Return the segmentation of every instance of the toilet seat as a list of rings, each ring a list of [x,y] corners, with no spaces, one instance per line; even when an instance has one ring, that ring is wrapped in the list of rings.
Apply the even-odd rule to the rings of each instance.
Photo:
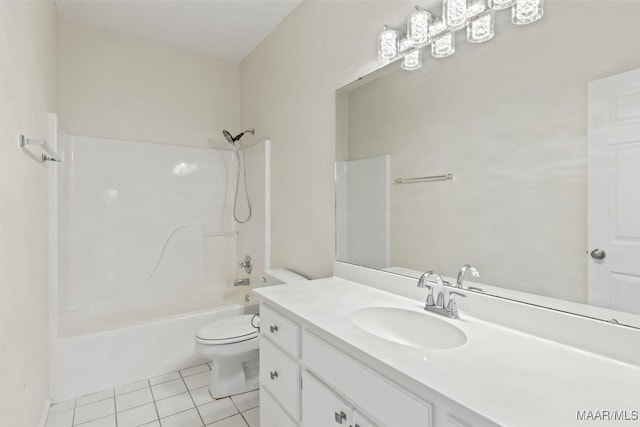
[[[202,344],[211,345],[220,345],[237,343],[250,340],[258,337],[258,329],[252,326],[251,320],[255,315],[243,315],[239,316],[234,316],[213,322],[199,329],[196,333],[196,341]]]

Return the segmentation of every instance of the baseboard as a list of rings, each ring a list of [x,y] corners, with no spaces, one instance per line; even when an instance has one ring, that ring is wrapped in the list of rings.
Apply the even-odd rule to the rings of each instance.
[[[48,398],[45,402],[38,427],[45,427],[48,419],[49,410],[51,405],[51,400]]]

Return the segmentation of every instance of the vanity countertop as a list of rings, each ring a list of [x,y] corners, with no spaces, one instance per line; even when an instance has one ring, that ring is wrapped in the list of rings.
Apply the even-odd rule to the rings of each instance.
[[[467,342],[460,347],[443,350],[413,348],[390,342],[364,331],[351,322],[350,314],[359,309],[369,307],[397,307],[436,316],[423,310],[423,303],[343,279],[334,277],[297,284],[260,288],[255,290],[267,303],[306,322],[314,331],[338,344],[351,356],[362,361],[400,385],[415,392],[416,388],[422,386],[456,402],[492,422],[505,426],[557,426],[588,425],[589,421],[577,421],[576,411],[626,411],[629,418],[640,410],[640,368],[608,358],[467,316],[461,310],[460,319],[452,320],[437,316],[456,325],[467,335]],[[601,425],[608,425],[602,421],[591,421]]]

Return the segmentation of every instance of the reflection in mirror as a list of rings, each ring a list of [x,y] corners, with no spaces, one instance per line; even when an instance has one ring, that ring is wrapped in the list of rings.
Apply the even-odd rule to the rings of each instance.
[[[544,18],[532,27],[513,27],[507,15],[496,15],[496,38],[479,46],[460,41],[456,55],[446,59],[425,58],[421,71],[405,72],[395,62],[337,92],[336,245],[338,260],[414,276],[429,269],[454,279],[463,263],[476,265],[482,276],[474,284],[490,293],[627,324],[640,327],[640,91],[640,28],[637,24],[640,2],[618,1],[548,1]],[[397,178],[445,177],[450,173],[453,178],[395,182]]]

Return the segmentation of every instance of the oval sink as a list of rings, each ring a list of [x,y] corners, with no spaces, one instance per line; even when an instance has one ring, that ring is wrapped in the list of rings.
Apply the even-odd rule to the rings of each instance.
[[[351,316],[351,321],[357,326],[365,331],[384,339],[395,343],[417,348],[444,349],[459,347],[466,342],[466,335],[457,327],[432,315],[403,309],[388,307],[374,307],[356,310]]]

